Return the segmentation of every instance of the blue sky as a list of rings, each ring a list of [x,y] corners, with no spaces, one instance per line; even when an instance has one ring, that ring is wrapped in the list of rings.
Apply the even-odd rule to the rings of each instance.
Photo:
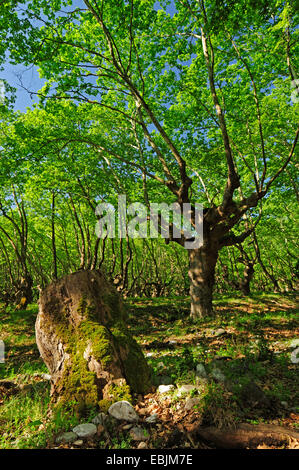
[[[38,97],[35,95],[30,95],[27,90],[29,90],[36,93],[43,85],[45,81],[39,78],[38,71],[35,66],[27,67],[23,65],[13,65],[8,62],[4,63],[4,70],[0,72],[0,79],[5,79],[12,86],[16,88],[16,95],[15,110],[26,111],[27,107],[32,107],[34,103],[38,102]],[[82,0],[73,0],[72,7],[82,7]],[[175,11],[173,6],[171,4],[167,9],[167,13],[172,13]],[[154,5],[154,9],[160,9],[161,7],[158,1]]]

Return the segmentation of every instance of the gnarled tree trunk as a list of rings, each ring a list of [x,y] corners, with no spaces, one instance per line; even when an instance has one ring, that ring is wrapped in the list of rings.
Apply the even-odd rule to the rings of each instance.
[[[194,319],[212,315],[213,313],[212,301],[215,278],[215,269],[218,256],[218,250],[216,244],[204,244],[201,248],[189,250],[189,270],[188,272],[190,280],[191,315]]]
[[[82,270],[55,281],[42,291],[39,303],[39,311],[36,322],[36,340],[41,355],[51,374],[51,390],[52,402],[65,408],[71,407],[83,411],[89,406],[98,406],[103,409],[119,399],[128,399],[131,391],[142,393],[150,389],[150,370],[139,346],[128,332],[125,324],[126,314],[120,297],[99,271],[86,271]]]

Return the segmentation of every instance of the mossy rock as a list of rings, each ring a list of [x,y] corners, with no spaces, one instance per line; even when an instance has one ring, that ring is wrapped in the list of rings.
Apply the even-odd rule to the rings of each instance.
[[[51,374],[51,386],[52,403],[67,408],[75,408],[81,413],[92,406],[105,407],[103,401],[109,401],[109,406],[115,401],[122,399],[131,400],[131,392],[146,393],[151,385],[151,372],[140,348],[126,328],[126,313],[119,295],[99,271],[79,271],[52,283],[42,292],[39,303],[39,311],[36,323],[36,337],[39,351]]]

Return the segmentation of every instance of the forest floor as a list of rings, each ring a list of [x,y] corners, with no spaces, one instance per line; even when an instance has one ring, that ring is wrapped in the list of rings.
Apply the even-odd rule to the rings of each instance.
[[[294,340],[299,338],[299,323],[295,294],[254,294],[247,298],[235,295],[215,297],[215,318],[192,322],[189,317],[188,298],[130,299],[126,300],[129,316],[128,326],[143,350],[153,370],[155,386],[147,396],[134,396],[133,404],[141,419],[140,423],[147,437],[143,444],[134,440],[127,429],[131,426],[115,423],[91,440],[77,443],[81,448],[199,448],[214,448],[213,444],[202,440],[195,431],[200,427],[212,426],[224,430],[236,428],[239,423],[278,425],[299,432],[299,364],[294,362]],[[25,311],[17,312],[11,309],[0,311],[0,338],[5,344],[5,363],[0,365],[0,448],[38,448],[77,447],[73,444],[56,444],[56,437],[63,431],[69,431],[81,421],[78,417],[56,415],[49,418],[48,410],[50,385],[46,378],[47,370],[40,357],[35,342],[34,325],[37,313],[37,305],[32,305]],[[299,448],[299,442],[293,438],[279,444],[259,443],[259,448]],[[167,393],[159,393],[157,387],[161,384],[175,384]],[[93,409],[81,422],[89,422],[99,412]],[[157,420],[154,424],[146,423],[145,418],[155,413]],[[186,394],[182,392],[182,385],[188,385]]]

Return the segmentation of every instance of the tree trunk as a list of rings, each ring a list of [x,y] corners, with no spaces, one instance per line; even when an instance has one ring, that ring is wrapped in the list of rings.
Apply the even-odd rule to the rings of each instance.
[[[240,284],[240,288],[243,294],[246,296],[250,295],[250,284],[254,274],[254,270],[253,263],[249,262],[246,265],[244,271],[244,277],[241,283]]]
[[[16,293],[15,298],[16,309],[19,310],[24,310],[26,309],[28,304],[32,302],[33,298],[32,288],[33,284],[33,282],[32,278],[29,273],[26,273],[22,278],[18,287],[18,289]]]
[[[195,319],[213,315],[212,299],[215,278],[215,269],[218,256],[218,250],[216,246],[207,246],[204,244],[201,248],[197,249],[189,250],[189,269],[190,287],[191,309],[191,316]]]
[[[98,407],[106,412],[107,406],[120,399],[129,399],[130,392],[143,393],[149,391],[151,383],[151,372],[139,346],[126,329],[126,312],[119,296],[99,271],[87,271],[81,270],[54,282],[42,291],[39,302],[39,311],[36,322],[36,340],[41,355],[51,374],[51,389],[52,403],[63,408],[73,407],[80,413],[92,406]]]

